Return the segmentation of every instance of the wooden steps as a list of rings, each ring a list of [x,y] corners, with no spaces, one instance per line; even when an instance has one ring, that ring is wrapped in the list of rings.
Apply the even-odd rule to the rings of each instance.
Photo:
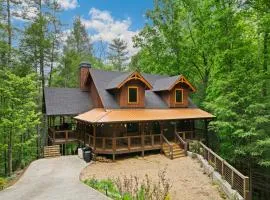
[[[170,146],[166,144],[163,144],[162,146],[162,150],[165,155],[166,156],[173,159],[177,158],[184,157],[186,156],[185,151],[185,150],[181,148],[178,144],[174,143],[171,143],[172,147],[172,157],[170,154]]]
[[[60,149],[60,145],[55,145],[51,146],[45,146],[44,149],[44,158],[53,157],[61,156]]]

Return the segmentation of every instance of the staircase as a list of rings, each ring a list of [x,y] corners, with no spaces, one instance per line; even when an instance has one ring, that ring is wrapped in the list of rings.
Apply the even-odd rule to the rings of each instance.
[[[179,144],[171,142],[170,141],[170,146],[166,143],[165,142],[162,146],[162,150],[167,157],[173,159],[177,158],[184,157],[186,156],[185,151],[185,150],[180,147]],[[170,154],[170,151],[172,147],[172,154]]]
[[[44,158],[53,157],[61,156],[60,149],[60,145],[55,145],[51,146],[45,146],[44,149]]]

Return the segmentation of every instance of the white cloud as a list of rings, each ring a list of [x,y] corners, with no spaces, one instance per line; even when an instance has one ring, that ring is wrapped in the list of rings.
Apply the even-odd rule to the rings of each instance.
[[[33,2],[30,1],[32,0],[22,0],[20,4],[16,5],[11,4],[11,8],[12,18],[16,20],[23,21],[27,20],[31,20],[37,17],[38,13],[38,11],[37,7],[34,6]]]
[[[58,3],[62,9],[66,10],[73,9],[77,8],[79,5],[77,0],[58,0]]]
[[[15,5],[11,4],[11,10],[13,18],[14,19],[21,21],[24,21],[31,20],[37,17],[39,10],[38,12],[37,4],[34,3],[33,0],[21,0],[20,3],[21,4]],[[58,3],[61,9],[62,8],[64,10],[68,10],[77,8],[79,5],[77,0],[57,0]],[[42,0],[42,4],[45,4],[44,0]]]
[[[120,38],[126,42],[127,42],[128,52],[129,50],[129,55],[131,56],[137,53],[138,49],[133,47],[132,37],[136,35],[139,32],[130,30],[131,22],[130,18],[129,18],[122,20],[115,20],[112,16],[110,12],[106,11],[102,11],[98,9],[94,8],[91,8],[89,12],[89,19],[82,18],[82,22],[88,30],[90,30],[94,32],[91,36],[92,41],[95,42],[102,40],[103,41],[109,43],[114,39],[116,38]]]

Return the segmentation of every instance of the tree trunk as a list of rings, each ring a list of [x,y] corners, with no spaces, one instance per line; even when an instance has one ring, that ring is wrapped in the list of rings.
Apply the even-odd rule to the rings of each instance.
[[[11,53],[12,37],[11,22],[10,4],[10,0],[7,0],[7,21],[8,27],[7,25],[8,35],[8,58],[7,63],[10,68],[11,57]]]
[[[49,82],[48,81],[49,88],[51,86],[52,76],[53,67],[54,61],[54,54],[55,42],[54,39],[52,45],[51,60],[50,69]]]
[[[9,130],[8,146],[8,176],[11,176],[12,174],[12,130]]]

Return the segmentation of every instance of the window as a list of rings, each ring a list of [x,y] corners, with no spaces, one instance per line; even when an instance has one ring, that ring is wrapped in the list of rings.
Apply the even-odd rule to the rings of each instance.
[[[175,89],[175,103],[183,103],[183,89]]]
[[[128,87],[128,103],[134,104],[138,103],[138,87]]]

